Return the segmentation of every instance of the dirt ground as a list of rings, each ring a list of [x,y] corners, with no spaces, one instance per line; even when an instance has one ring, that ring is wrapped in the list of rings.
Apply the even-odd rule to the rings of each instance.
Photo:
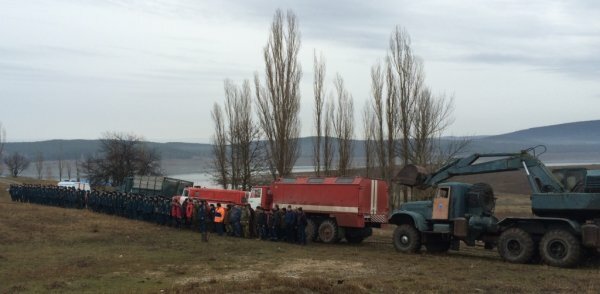
[[[49,207],[11,202],[6,192],[7,181],[0,182],[0,293],[38,292],[97,292],[118,293],[122,292],[229,293],[378,293],[440,293],[455,292],[478,293],[536,292],[541,293],[600,293],[600,266],[596,260],[589,261],[574,269],[563,269],[534,264],[530,265],[516,265],[503,262],[495,250],[489,251],[479,247],[470,248],[462,247],[461,251],[438,255],[424,253],[408,255],[396,253],[391,243],[392,228],[376,231],[373,236],[360,245],[341,244],[327,245],[314,243],[304,246],[266,241],[211,236],[209,243],[202,243],[198,233],[79,210]],[[499,194],[497,213],[502,214],[529,214],[527,195]]]

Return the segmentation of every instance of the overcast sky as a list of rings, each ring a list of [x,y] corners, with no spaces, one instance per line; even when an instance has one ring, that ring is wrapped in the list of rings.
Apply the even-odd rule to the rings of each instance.
[[[328,90],[334,89],[331,83],[336,71],[342,75],[354,99],[358,121],[365,101],[370,98],[370,66],[385,57],[389,36],[396,25],[406,28],[412,39],[414,52],[424,60],[427,83],[435,93],[455,96],[454,123],[445,135],[479,135],[498,134],[531,127],[575,121],[600,119],[600,4],[596,1],[247,1],[169,1],[135,0],[22,1],[0,0],[0,120],[6,129],[9,141],[60,139],[96,139],[105,131],[133,132],[154,141],[206,141],[213,132],[210,110],[213,103],[223,101],[223,81],[227,78],[239,83],[253,77],[254,72],[263,73],[262,50],[267,40],[269,27],[276,9],[292,9],[298,16],[302,38],[300,57],[303,69],[301,118],[303,136],[312,135],[312,51],[320,52],[326,57]]]

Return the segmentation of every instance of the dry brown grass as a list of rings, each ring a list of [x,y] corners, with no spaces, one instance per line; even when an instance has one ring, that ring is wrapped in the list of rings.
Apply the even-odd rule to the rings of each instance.
[[[475,292],[494,293],[521,292],[557,293],[596,293],[600,291],[599,269],[597,263],[589,263],[577,269],[561,269],[538,265],[515,265],[502,262],[496,252],[477,248],[466,248],[458,252],[440,255],[426,254],[404,255],[396,253],[390,243],[391,229],[377,230],[371,241],[358,245],[340,244],[336,245],[310,244],[305,247],[279,243],[211,236],[209,244],[202,243],[199,234],[85,211],[16,203],[11,203],[5,191],[5,185],[0,186],[0,293],[41,292],[84,292],[125,293],[136,292],[213,293],[217,292],[256,293],[399,293]],[[499,210],[505,204],[523,205],[523,197],[517,195],[499,196]]]

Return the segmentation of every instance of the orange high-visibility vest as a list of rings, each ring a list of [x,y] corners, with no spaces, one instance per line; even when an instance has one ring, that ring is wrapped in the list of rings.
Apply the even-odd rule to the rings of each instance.
[[[193,216],[193,209],[194,207],[192,202],[190,202],[192,201],[188,202],[186,209],[186,217],[188,218],[192,218]]]
[[[176,202],[174,202],[172,203],[171,212],[171,216],[177,218],[182,218],[180,205]]]
[[[220,216],[217,216],[215,213],[215,223],[222,223],[224,219],[225,213],[225,209],[222,207],[217,207],[216,212],[220,214]]]

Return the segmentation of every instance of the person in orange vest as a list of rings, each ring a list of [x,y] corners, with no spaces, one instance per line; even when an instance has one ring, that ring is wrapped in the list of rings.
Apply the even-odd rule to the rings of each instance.
[[[225,214],[225,210],[221,205],[221,203],[217,203],[217,207],[215,211],[215,216],[214,220],[217,232],[217,233],[219,236],[223,236],[223,222]]]
[[[186,205],[185,215],[187,224],[190,227],[192,227],[192,221],[194,214],[194,204],[191,198],[188,198]]]
[[[174,226],[178,227],[180,226],[181,218],[181,208],[177,199],[175,198],[173,198],[171,205],[171,215],[173,223]]]

